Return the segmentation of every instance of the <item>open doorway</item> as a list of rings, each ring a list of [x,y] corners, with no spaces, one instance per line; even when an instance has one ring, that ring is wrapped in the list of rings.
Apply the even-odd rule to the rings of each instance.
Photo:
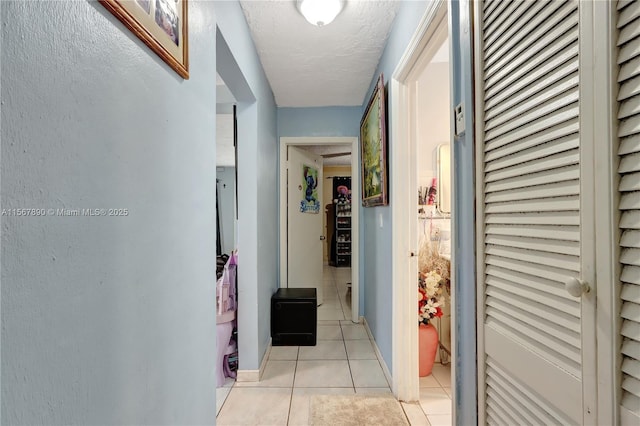
[[[221,77],[217,74],[216,87],[216,224],[217,229],[216,290],[216,331],[218,344],[216,364],[217,398],[217,411],[219,411],[236,378],[239,364],[237,308],[237,283],[236,279],[237,257],[238,212],[237,207],[237,137],[236,102],[235,98]]]
[[[450,79],[447,3],[441,2],[428,9],[419,28],[391,79],[393,127],[392,140],[407,140],[407,144],[393,144],[391,148],[392,170],[391,184],[394,245],[393,250],[394,296],[393,347],[394,394],[401,400],[422,402],[426,399],[433,399],[441,412],[430,412],[438,416],[436,423],[448,415],[451,424],[453,400],[451,365],[456,361],[452,348],[452,299],[450,280],[456,253],[452,250],[451,203],[450,149],[453,132],[451,128]],[[420,374],[418,322],[416,318],[435,326],[438,343],[435,347],[436,366],[432,367],[429,375]],[[429,310],[419,316],[416,310],[416,289],[420,279],[424,282],[434,276],[438,278],[437,294],[431,289],[422,294],[423,300],[429,300]]]
[[[347,316],[343,318],[359,323],[358,259],[359,247],[358,216],[359,202],[351,203],[349,217],[341,206],[340,219],[338,219],[337,207],[330,219],[327,214],[325,201],[333,199],[333,178],[347,170],[351,179],[350,198],[359,201],[359,170],[357,164],[357,138],[331,137],[296,138],[284,137],[281,139],[280,158],[280,287],[297,286],[292,280],[296,281],[294,266],[299,262],[295,259],[290,259],[292,251],[298,253],[303,250],[302,244],[316,244],[319,249],[313,260],[314,265],[320,265],[320,282],[308,285],[319,286],[319,304],[323,301],[323,288],[325,277],[328,282],[331,276],[326,273],[333,274],[332,279],[337,279],[345,284],[349,283],[349,287],[344,288],[344,294],[338,289],[341,304],[347,295],[349,303],[343,311]],[[300,237],[299,231],[293,232],[290,227],[297,226],[290,221],[289,207],[298,210],[300,195],[294,192],[301,189],[303,172],[296,167],[290,170],[290,152],[295,149],[310,157],[307,163],[314,161],[313,156],[319,157],[322,170],[320,174],[321,186],[326,189],[319,195],[321,207],[316,218],[320,224],[317,232],[313,231],[308,236],[300,238],[291,238],[291,236]],[[328,222],[337,221],[343,226],[347,216],[349,221],[349,231],[341,236],[343,244],[348,241],[350,257],[348,267],[338,268],[329,265],[332,246],[327,234]],[[334,168],[338,158],[345,157],[346,152],[350,153],[348,165],[342,164],[338,170]],[[324,176],[324,160],[328,163],[327,176]],[[337,306],[320,308],[320,309],[337,311]],[[341,244],[342,253],[346,254],[345,245]],[[325,251],[327,256],[325,265]],[[292,199],[287,197],[292,194]]]

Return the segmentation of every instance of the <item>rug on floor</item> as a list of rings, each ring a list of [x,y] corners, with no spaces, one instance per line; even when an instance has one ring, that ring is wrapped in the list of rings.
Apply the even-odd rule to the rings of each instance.
[[[376,395],[315,395],[311,397],[309,420],[310,425],[317,426],[337,425],[344,426],[379,425],[392,426],[408,426],[409,424],[400,403],[391,395],[386,396]]]

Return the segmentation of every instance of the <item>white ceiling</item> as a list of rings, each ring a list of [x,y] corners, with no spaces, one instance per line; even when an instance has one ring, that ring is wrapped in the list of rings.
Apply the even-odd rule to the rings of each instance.
[[[262,64],[279,107],[338,106],[359,106],[364,103],[368,88],[380,58],[399,5],[399,0],[348,0],[342,13],[328,26],[316,27],[308,23],[298,12],[294,0],[240,0],[241,4]],[[235,162],[231,108],[235,100],[221,78],[217,75],[217,165],[233,167]],[[320,154],[350,151],[350,146],[307,146],[310,151]],[[447,41],[432,58],[432,62],[447,62],[449,46]],[[350,165],[351,155],[324,159],[325,165]]]
[[[262,64],[274,94],[277,105],[281,107],[348,106],[362,105],[385,44],[399,5],[399,0],[348,0],[343,10],[332,23],[322,27],[317,27],[308,23],[299,13],[294,0],[240,0],[241,4]]]
[[[298,147],[319,155],[323,155],[348,152],[350,154],[337,157],[327,157],[323,158],[323,165],[328,166],[351,165],[351,144],[345,145],[323,145],[301,146]]]
[[[216,165],[223,167],[235,167],[235,153],[233,133],[233,114],[216,114]]]

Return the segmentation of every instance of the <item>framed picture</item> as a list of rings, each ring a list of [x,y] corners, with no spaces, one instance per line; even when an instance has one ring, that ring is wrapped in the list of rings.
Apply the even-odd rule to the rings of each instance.
[[[318,214],[320,210],[320,204],[317,187],[318,183],[318,169],[314,167],[303,164],[302,186],[305,198],[300,202],[300,212]]]
[[[187,0],[100,0],[104,7],[116,16],[127,27],[159,56],[184,79],[189,79],[188,62],[188,25]]]
[[[384,205],[388,205],[388,180],[386,147],[387,141],[386,130],[385,90],[383,76],[381,73],[372,95],[360,124],[361,168],[362,196],[363,206],[367,207]]]

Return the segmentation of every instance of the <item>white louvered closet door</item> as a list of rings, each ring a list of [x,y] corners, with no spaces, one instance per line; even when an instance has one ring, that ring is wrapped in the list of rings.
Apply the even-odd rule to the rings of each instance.
[[[585,371],[584,355],[595,352],[583,335],[586,326],[582,317],[588,297],[570,295],[564,287],[569,278],[583,278],[583,233],[588,226],[581,211],[581,164],[579,93],[579,1],[514,1],[494,0],[482,2],[477,9],[478,49],[476,69],[478,133],[478,173],[480,209],[478,222],[479,338],[479,418],[482,423],[499,425],[550,424],[568,425],[589,423],[583,398],[590,390],[583,379],[596,371]]]
[[[617,26],[619,30],[618,43],[618,81],[619,85],[618,98],[619,103],[618,116],[619,155],[620,193],[621,230],[620,253],[622,287],[621,292],[622,342],[621,353],[622,385],[620,415],[622,425],[640,425],[640,1],[619,1],[618,5]]]

